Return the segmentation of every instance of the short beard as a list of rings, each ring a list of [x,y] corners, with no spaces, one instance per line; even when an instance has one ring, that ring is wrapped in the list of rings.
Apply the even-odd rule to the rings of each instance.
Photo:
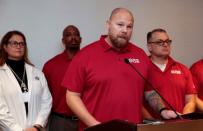
[[[119,49],[121,49],[127,46],[127,44],[129,41],[125,39],[126,40],[118,40],[122,38],[117,38],[110,36],[109,35],[110,40],[114,47],[115,47]]]
[[[80,50],[80,47],[78,46],[74,46],[72,47],[68,47],[68,50],[71,52],[76,52]]]

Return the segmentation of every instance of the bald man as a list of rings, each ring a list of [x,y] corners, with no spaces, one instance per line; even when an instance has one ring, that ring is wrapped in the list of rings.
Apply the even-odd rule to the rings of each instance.
[[[114,119],[128,120],[130,122],[137,123],[141,123],[142,121],[141,111],[142,101],[145,83],[135,71],[127,64],[123,61],[127,58],[131,64],[137,68],[143,75],[146,79],[148,76],[149,64],[149,60],[144,51],[133,44],[129,42],[133,31],[134,19],[132,13],[128,10],[124,8],[117,8],[113,10],[109,19],[106,23],[108,32],[107,35],[102,35],[100,39],[82,49],[74,58],[68,69],[62,82],[62,86],[67,87],[67,101],[69,106],[79,118],[82,122],[80,126],[81,131],[86,127],[92,126],[107,121]],[[146,94],[147,100],[149,100],[153,107],[157,110],[163,109],[164,105],[156,94],[152,91],[148,91]],[[166,109],[164,112],[171,114],[169,116],[177,116]],[[164,117],[168,117],[166,113]]]
[[[47,62],[45,64],[43,68],[43,71],[46,77],[53,99],[53,105],[51,115],[49,121],[49,131],[78,131],[78,120],[72,112],[68,107],[66,103],[66,88],[65,88],[61,86],[61,82],[64,76],[65,72],[69,65],[75,55],[80,49],[81,40],[80,33],[77,27],[73,25],[68,25],[64,30],[62,36],[62,42],[64,46],[65,50],[51,59]]]

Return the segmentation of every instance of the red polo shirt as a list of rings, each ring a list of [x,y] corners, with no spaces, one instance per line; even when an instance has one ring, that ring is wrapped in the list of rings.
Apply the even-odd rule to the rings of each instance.
[[[196,93],[196,89],[193,83],[191,74],[188,68],[182,64],[175,61],[171,58],[169,56],[169,59],[165,69],[163,73],[155,64],[153,64],[152,71],[150,74],[151,81],[153,84],[153,85],[159,92],[167,101],[175,110],[181,113],[182,113],[185,105],[185,96],[188,94],[194,94]],[[153,114],[151,115],[157,114],[154,112],[150,112]]]
[[[68,57],[65,51],[64,52],[54,57],[45,63],[44,68],[43,66],[43,71],[47,80],[49,88],[53,98],[53,102],[52,111],[58,113],[63,114],[67,116],[73,115],[72,114],[72,113],[68,107],[66,103],[66,92],[67,88],[61,86],[61,82],[64,76],[65,72],[67,69],[71,61]]]
[[[142,122],[141,108],[144,88],[145,83],[142,79],[134,70],[134,69],[124,62],[124,58],[128,58],[133,65],[147,78],[149,66],[149,60],[144,51],[141,49],[130,43],[128,45],[126,49],[121,52],[116,51],[107,44],[105,40],[105,36],[102,36],[99,41],[93,43],[84,48],[75,56],[66,73],[63,82],[62,80],[62,85],[66,87],[71,91],[81,93],[81,97],[87,109],[98,121],[102,122],[114,119],[118,119],[127,120],[131,122],[138,123]]]
[[[190,69],[193,77],[193,81],[197,89],[198,93],[198,97],[202,100],[203,100],[203,59],[199,61],[195,63],[194,63]]]

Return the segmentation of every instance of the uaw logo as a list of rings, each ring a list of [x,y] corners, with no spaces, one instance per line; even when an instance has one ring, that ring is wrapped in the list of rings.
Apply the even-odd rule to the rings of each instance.
[[[140,60],[135,58],[130,58],[128,59],[129,63],[140,63]]]
[[[171,70],[171,74],[178,74],[179,75],[183,73],[179,70]]]

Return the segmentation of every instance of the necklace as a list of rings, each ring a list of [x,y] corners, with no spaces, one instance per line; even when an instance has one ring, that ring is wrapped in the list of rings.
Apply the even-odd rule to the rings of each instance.
[[[22,79],[18,76],[12,68],[8,65],[9,69],[10,69],[17,79],[17,80],[21,82],[20,86],[23,93],[26,92],[28,92],[28,88],[25,83],[24,81],[25,79],[25,66],[24,68],[23,75]]]

